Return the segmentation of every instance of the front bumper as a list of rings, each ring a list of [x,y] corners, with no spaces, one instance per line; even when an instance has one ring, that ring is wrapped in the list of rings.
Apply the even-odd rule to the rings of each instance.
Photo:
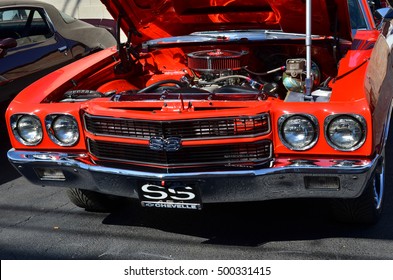
[[[132,198],[138,198],[138,188],[146,181],[172,181],[195,182],[203,203],[254,201],[289,198],[354,198],[359,196],[363,191],[368,181],[380,162],[381,156],[377,155],[374,159],[352,160],[303,160],[277,159],[273,160],[270,167],[257,170],[246,170],[211,172],[165,173],[156,173],[104,167],[84,162],[82,158],[88,158],[83,154],[72,154],[48,152],[17,151],[12,149],[7,152],[9,160],[21,174],[34,184],[45,186],[54,186],[84,189]],[[60,172],[64,176],[48,176],[44,175],[53,172]]]

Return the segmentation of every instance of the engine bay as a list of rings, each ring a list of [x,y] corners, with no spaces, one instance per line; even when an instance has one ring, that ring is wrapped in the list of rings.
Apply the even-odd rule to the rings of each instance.
[[[127,69],[132,69],[125,73],[116,74],[116,67],[114,77],[105,78],[102,83],[94,88],[95,92],[88,91],[81,86],[79,91],[67,91],[60,102],[71,102],[82,101],[99,97],[110,97],[112,101],[124,101],[156,99],[178,99],[180,94],[183,98],[202,99],[253,99],[264,100],[271,98],[287,101],[316,101],[327,102],[331,93],[328,83],[337,73],[337,55],[333,49],[334,40],[323,38],[314,42],[311,72],[312,78],[312,94],[309,99],[305,96],[306,88],[305,82],[306,68],[304,40],[276,40],[280,42],[267,42],[256,44],[225,44],[160,48],[146,53],[142,53],[136,58],[127,52],[127,59],[120,60],[118,65],[127,63]],[[118,76],[122,77],[117,83]]]
[[[248,67],[246,58],[248,54],[246,51],[235,51],[216,49],[210,50],[193,52],[187,54],[187,62],[191,75],[188,73],[181,78],[180,82],[174,82],[176,87],[159,87],[158,84],[166,84],[165,80],[144,89],[138,92],[147,92],[152,89],[156,92],[175,91],[179,91],[178,87],[185,89],[197,89],[212,93],[261,93],[273,97],[283,96],[280,93],[280,81],[287,91],[305,92],[304,76],[305,66],[305,59],[301,58],[295,59],[287,59],[284,65],[260,73],[252,71]],[[315,87],[319,85],[321,73],[316,63],[313,62],[313,74]]]

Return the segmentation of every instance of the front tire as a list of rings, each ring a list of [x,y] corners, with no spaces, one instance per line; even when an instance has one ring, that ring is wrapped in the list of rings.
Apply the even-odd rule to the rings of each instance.
[[[121,207],[123,198],[115,196],[102,194],[97,192],[87,190],[77,189],[68,189],[67,194],[71,202],[77,206],[91,212],[111,212],[117,210]]]
[[[336,199],[332,201],[332,211],[336,219],[341,222],[355,224],[360,224],[371,225],[376,223],[379,219],[381,215],[385,184],[385,163],[386,159],[385,154],[385,148],[382,154],[381,161],[378,166],[367,185],[363,193],[358,198],[352,199]]]

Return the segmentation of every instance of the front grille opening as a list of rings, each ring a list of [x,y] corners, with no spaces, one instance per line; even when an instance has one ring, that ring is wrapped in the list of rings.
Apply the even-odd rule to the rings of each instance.
[[[247,164],[256,164],[264,162],[271,158],[272,152],[272,146],[269,140],[260,141],[253,143],[249,143],[222,145],[211,145],[191,147],[187,146],[183,146],[180,150],[171,152],[151,150],[147,145],[140,145],[119,143],[103,141],[95,141],[88,138],[88,145],[90,153],[99,160],[106,160],[122,162],[126,162],[130,164],[151,165],[166,167],[213,165],[240,167]]]

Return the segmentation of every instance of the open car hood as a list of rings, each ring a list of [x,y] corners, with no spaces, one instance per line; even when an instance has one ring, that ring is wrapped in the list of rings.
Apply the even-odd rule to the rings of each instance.
[[[122,18],[121,27],[126,34],[137,30],[142,36],[133,40],[134,44],[142,41],[167,37],[184,35],[199,31],[224,30],[255,29],[281,30],[285,32],[305,34],[306,13],[305,0],[227,0],[108,0],[101,0],[115,19]],[[343,39],[352,40],[347,0],[312,0],[312,34],[316,35],[337,36]]]

